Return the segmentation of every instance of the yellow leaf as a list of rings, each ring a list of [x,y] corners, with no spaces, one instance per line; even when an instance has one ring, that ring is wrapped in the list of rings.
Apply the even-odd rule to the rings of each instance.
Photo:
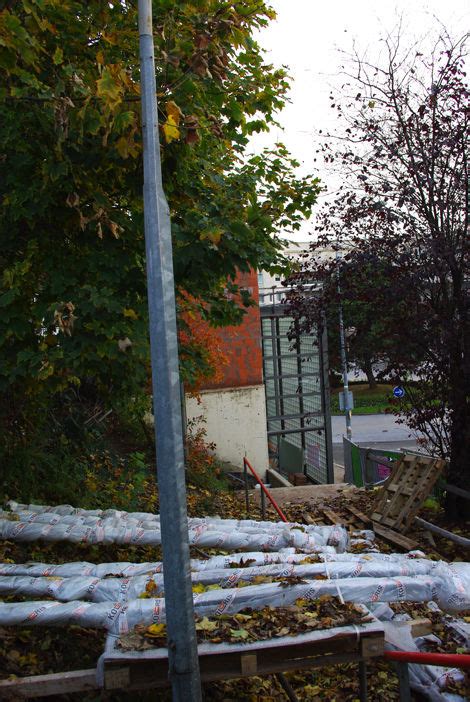
[[[235,619],[240,622],[241,622],[253,619],[252,618],[252,616],[239,613],[238,613],[234,615],[234,619]]]
[[[179,126],[180,119],[183,115],[182,111],[177,104],[173,101],[168,101],[165,106],[166,108],[166,112],[168,117],[172,117],[176,126]]]
[[[116,223],[111,220],[110,219],[107,223],[107,224],[111,232],[115,239],[119,239],[119,234],[122,230],[122,227]]]
[[[158,624],[153,624],[148,627],[146,631],[146,634],[152,637],[160,637],[166,635],[166,624],[162,623]]]
[[[201,583],[199,583],[197,584],[192,586],[192,590],[194,594],[195,593],[199,594],[205,592],[206,590],[205,586]]]
[[[206,617],[204,617],[201,621],[197,622],[196,621],[195,627],[197,631],[211,631],[215,630],[218,626],[216,622],[212,621],[211,621]]]
[[[302,688],[302,693],[304,693],[309,696],[312,695],[317,695],[321,692],[321,688],[319,686],[313,685],[307,685]]]
[[[98,51],[96,55],[96,61],[98,65],[104,65],[105,61],[104,59],[104,55],[102,51]]]
[[[109,34],[105,32],[102,32],[102,36],[103,40],[107,42],[112,45],[113,45],[117,44],[118,40],[116,34],[112,34],[112,33]]]
[[[223,234],[223,229],[220,227],[212,227],[206,229],[202,231],[199,238],[202,240],[209,239],[213,244],[217,246],[219,244]]]
[[[299,607],[301,608],[304,607],[309,604],[309,600],[303,598],[299,598],[295,600],[295,604]]]
[[[133,320],[137,320],[138,318],[138,316],[136,312],[131,308],[124,308],[123,310],[123,314],[124,316]]]
[[[132,343],[130,339],[127,337],[123,338],[125,339],[119,339],[117,343],[118,343],[118,347],[120,351],[125,352],[128,348],[132,347]]]
[[[249,633],[246,629],[241,629],[237,630],[231,629],[230,631],[232,638],[239,639],[246,639],[249,637]]]
[[[260,584],[264,583],[271,582],[271,578],[268,577],[263,575],[256,575],[252,580],[252,584]]]
[[[166,142],[171,144],[171,141],[176,140],[180,138],[180,132],[177,126],[177,124],[173,116],[169,115],[167,118],[167,120],[163,126],[163,130]]]

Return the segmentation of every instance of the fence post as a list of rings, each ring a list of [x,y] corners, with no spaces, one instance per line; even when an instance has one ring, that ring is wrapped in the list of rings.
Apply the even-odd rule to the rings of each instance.
[[[404,662],[397,662],[396,666],[399,682],[400,702],[410,702],[411,700],[408,663]]]
[[[266,500],[264,491],[260,488],[261,511],[261,513],[263,521],[266,517]]]
[[[243,460],[244,481],[245,487],[245,499],[246,513],[246,517],[249,518],[249,495],[248,478],[248,474],[247,465],[245,460]]]

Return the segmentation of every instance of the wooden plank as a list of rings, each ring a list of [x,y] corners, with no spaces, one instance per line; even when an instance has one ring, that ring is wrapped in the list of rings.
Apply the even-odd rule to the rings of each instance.
[[[362,658],[369,658],[377,656],[382,655],[384,651],[384,640],[377,637],[364,637],[361,641],[361,645],[360,649]]]
[[[420,546],[417,542],[382,525],[375,522],[373,524],[373,529],[377,536],[378,536],[406,551],[419,550]]]
[[[130,682],[130,667],[127,665],[122,665],[118,666],[114,666],[112,670],[109,673],[107,680],[108,689],[128,689]]]
[[[348,521],[341,517],[333,511],[328,509],[322,509],[321,511],[325,516],[332,524],[339,525],[343,524]]]
[[[283,664],[266,662],[262,669],[258,668],[257,675],[275,674],[280,672],[309,670],[313,668],[358,662],[363,658],[357,653],[328,654],[320,658],[298,658],[287,661]],[[168,669],[160,670],[147,662],[146,666],[131,666],[131,682],[127,690],[132,691],[160,688],[169,685]],[[243,677],[240,671],[236,673],[221,668],[208,673],[204,670],[200,671],[202,683]]]
[[[330,639],[305,642],[300,644],[284,644],[268,648],[258,648],[242,653],[238,651],[223,652],[219,650],[209,654],[199,654],[200,673],[203,681],[220,680],[252,675],[272,674],[289,670],[300,670],[319,666],[332,665],[341,662],[351,662],[382,655],[384,643],[382,631],[359,631],[359,637],[354,633],[336,635]],[[124,657],[124,661],[109,659],[104,661],[104,669],[105,689],[112,689],[113,678],[112,669],[126,664],[130,670],[130,682],[127,690],[144,689],[168,685],[168,659],[156,653],[155,657],[138,658]],[[249,655],[256,657],[256,666],[246,666],[246,660]]]
[[[432,634],[432,623],[430,619],[426,618],[420,618],[416,619],[403,621],[392,621],[388,623],[397,629],[408,629],[412,637],[415,638]]]
[[[31,676],[0,681],[0,699],[25,699],[33,697],[42,697],[56,695],[63,695],[71,693],[100,689],[96,679],[96,669],[89,669],[65,672],[53,674]]]
[[[346,508],[355,518],[367,525],[372,524],[372,520],[370,516],[366,515],[354,507],[347,504]]]
[[[241,655],[240,660],[240,666],[242,675],[245,676],[256,675],[258,670],[257,665],[257,656],[254,652],[253,654],[245,654]]]

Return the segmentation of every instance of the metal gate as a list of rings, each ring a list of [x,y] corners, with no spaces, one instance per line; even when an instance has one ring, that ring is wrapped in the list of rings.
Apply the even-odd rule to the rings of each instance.
[[[263,304],[263,296],[260,294],[261,328],[264,378],[266,398],[268,444],[270,465],[283,474],[302,472],[314,483],[334,483],[333,471],[326,334],[318,335],[297,334],[293,340],[288,338],[293,319],[286,315],[284,305],[277,303]]]

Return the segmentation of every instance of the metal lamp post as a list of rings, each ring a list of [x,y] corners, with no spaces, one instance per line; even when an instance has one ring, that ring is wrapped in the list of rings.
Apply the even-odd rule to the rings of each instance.
[[[339,326],[340,348],[341,363],[342,367],[343,383],[344,410],[346,425],[346,436],[350,441],[352,437],[351,416],[350,395],[348,383],[348,372],[346,350],[346,344],[341,297],[339,262],[341,259],[341,255],[339,251],[336,252],[337,270],[337,288],[339,299]]]
[[[169,209],[163,192],[161,170],[152,25],[152,0],[138,0],[140,48],[144,177],[144,212],[151,356],[159,494],[164,571],[165,602],[168,640],[169,672],[175,702],[200,702],[201,694],[190,570],[181,408],[175,297]]]

